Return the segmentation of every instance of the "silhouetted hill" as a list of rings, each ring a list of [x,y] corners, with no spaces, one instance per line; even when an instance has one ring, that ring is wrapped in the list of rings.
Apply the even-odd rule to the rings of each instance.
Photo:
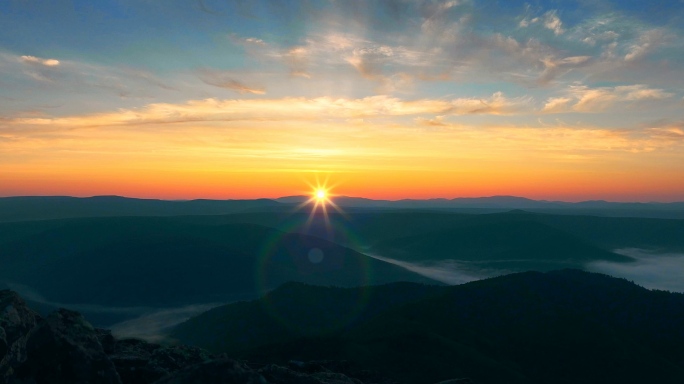
[[[505,268],[528,269],[532,268],[545,270],[558,268],[558,264],[580,266],[589,261],[602,260],[624,262],[630,262],[631,258],[600,249],[562,231],[522,216],[520,220],[509,220],[503,215],[500,220],[482,223],[475,220],[467,225],[460,225],[452,229],[436,231],[381,241],[372,246],[371,252],[392,258],[410,261],[442,260],[447,259],[471,262],[501,265]]]
[[[288,285],[257,301],[237,303],[215,309],[180,325],[174,335],[182,340],[193,340],[216,351],[227,351],[258,361],[319,358],[346,359],[410,383],[435,382],[453,377],[470,377],[477,383],[578,383],[639,382],[680,383],[684,373],[684,295],[644,289],[625,280],[576,270],[564,270],[545,273],[525,272],[444,288],[421,287],[424,297],[406,301],[400,299],[378,310],[366,309],[356,322],[347,323],[345,327],[327,327],[336,311],[341,311],[354,301],[359,291],[297,285],[297,295],[288,294],[294,286]],[[318,331],[305,334],[290,331],[267,345],[262,338],[250,349],[243,349],[263,334],[275,334],[289,330],[301,320]],[[387,299],[393,297],[391,285],[370,294]],[[281,308],[285,314],[268,320],[262,318],[270,313],[263,308]],[[395,295],[400,298],[407,292],[399,289]],[[214,330],[214,340],[208,336]]]
[[[2,244],[0,251],[0,280],[27,286],[51,302],[127,306],[166,306],[228,301],[255,297],[287,281],[295,281],[340,286],[355,286],[396,281],[431,281],[403,269],[368,257],[350,249],[319,238],[297,233],[287,233],[255,224],[195,225],[164,218],[113,218],[72,219],[54,223],[48,228]]]
[[[608,251],[618,248],[634,248],[684,250],[684,220],[629,217],[610,217],[549,214],[519,210],[496,213],[480,214],[419,210],[382,210],[353,208],[346,211],[345,216],[330,211],[331,230],[335,232],[331,238],[336,242],[354,247],[370,247],[382,242],[390,242],[395,239],[433,233],[455,231],[468,227],[524,224],[531,222],[538,223],[564,233],[587,244]],[[177,217],[178,220],[192,223],[212,225],[241,222],[258,224],[286,231],[296,228],[304,228],[309,215],[308,208],[295,212],[291,211],[280,211],[246,212],[217,216]],[[326,234],[328,229],[321,223],[314,222],[307,232]],[[9,227],[0,224],[0,242],[3,236],[2,231]]]
[[[178,201],[128,198],[116,196],[98,196],[86,198],[80,198],[61,196],[28,196],[26,197],[10,197],[0,198],[0,222],[53,219],[79,217],[134,216],[166,216],[189,215],[216,215],[232,213],[255,208],[276,207],[282,205],[274,200],[265,199],[245,200],[209,200],[203,199],[183,201]]]
[[[412,283],[393,283],[386,285],[349,288],[314,286],[301,283],[286,283],[255,302],[243,302],[215,308],[189,320],[176,328],[171,336],[189,344],[200,345],[219,351],[237,352],[260,347],[269,344],[295,339],[301,337],[311,337],[337,333],[350,328],[391,307],[443,293],[446,287],[442,287]]]

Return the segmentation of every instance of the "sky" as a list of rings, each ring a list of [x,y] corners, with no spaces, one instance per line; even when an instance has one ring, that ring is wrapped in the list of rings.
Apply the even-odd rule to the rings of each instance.
[[[308,193],[312,184],[327,183],[333,194],[389,199],[513,195],[546,200],[684,201],[684,1],[594,0],[590,1],[378,0],[263,1],[243,0],[7,0],[0,3],[0,196],[37,195],[117,195],[163,199],[275,197]]]

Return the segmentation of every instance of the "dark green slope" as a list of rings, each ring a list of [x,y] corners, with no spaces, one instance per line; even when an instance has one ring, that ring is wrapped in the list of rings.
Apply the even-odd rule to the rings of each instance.
[[[274,229],[252,224],[234,224],[210,226],[187,224],[164,218],[95,218],[66,220],[60,225],[3,245],[0,249],[0,279],[29,286],[51,301],[126,306],[163,306],[237,300],[256,297],[269,289],[288,281],[294,281],[341,286],[354,286],[395,281],[430,281],[403,269],[369,258],[354,251],[319,238],[296,233],[287,234]],[[311,250],[318,250],[314,257],[310,258]]]
[[[513,227],[532,222],[550,227],[586,244],[608,251],[618,248],[638,248],[672,250],[684,250],[684,220],[617,217],[576,216],[533,213],[518,210],[504,213],[484,214],[466,214],[437,211],[404,210],[386,211],[352,209],[344,217],[333,212],[330,216],[334,233],[330,240],[354,247],[372,247],[380,243],[391,244],[396,239],[440,233],[456,232],[469,227],[506,226]],[[284,230],[295,228],[303,228],[302,224],[308,217],[308,212],[304,210],[297,213],[287,212],[249,212],[220,216],[189,217],[177,219],[214,224],[236,222],[249,222]],[[316,226],[314,222],[312,233],[316,234]],[[600,258],[614,257],[603,254]],[[318,231],[325,234],[325,228]]]
[[[479,263],[483,265],[502,265],[507,268],[552,270],[558,263],[579,266],[588,261],[601,260],[628,262],[630,258],[600,249],[576,237],[547,225],[531,220],[511,220],[503,219],[484,223],[479,220],[473,220],[473,225],[460,225],[450,229],[380,241],[373,246],[372,252],[387,257],[410,261],[431,261],[449,259]]]
[[[189,320],[175,328],[171,337],[180,340],[185,343],[205,346],[215,350],[237,353],[276,342],[284,342],[301,337],[313,337],[338,333],[350,328],[390,307],[443,293],[446,287],[403,282],[357,288],[341,288],[316,286],[299,283],[288,283],[269,293],[259,300],[250,302],[242,302],[215,308]]]
[[[201,345],[264,362],[294,359],[347,359],[360,366],[376,369],[407,383],[435,382],[455,377],[470,377],[477,383],[580,383],[637,382],[681,383],[684,369],[684,295],[644,289],[625,280],[574,270],[564,270],[545,273],[529,272],[504,276],[446,288],[427,288],[422,299],[395,302],[363,317],[344,329],[327,330],[319,325],[330,321],[330,312],[323,310],[334,303],[352,302],[356,291],[300,286],[296,295],[274,293],[269,305],[288,309],[288,320],[306,319],[306,324],[319,324],[318,332],[303,334],[288,332],[287,321],[270,319],[260,308],[266,306],[265,299],[226,306],[192,319],[178,328],[176,335],[181,341],[194,341]],[[253,350],[237,351],[255,339]],[[269,334],[277,335],[270,344],[262,344]],[[283,287],[285,293],[292,287]],[[348,298],[340,297],[345,291]],[[406,292],[397,291],[399,297]]]

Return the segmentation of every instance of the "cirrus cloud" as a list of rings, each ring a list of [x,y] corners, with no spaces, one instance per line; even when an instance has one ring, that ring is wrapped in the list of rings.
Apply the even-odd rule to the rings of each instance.
[[[620,102],[638,102],[658,100],[664,100],[675,95],[662,89],[650,88],[642,84],[621,86],[591,88],[585,85],[573,85],[566,91],[566,95],[561,97],[552,97],[548,99],[542,110],[543,113],[586,112],[602,112]]]

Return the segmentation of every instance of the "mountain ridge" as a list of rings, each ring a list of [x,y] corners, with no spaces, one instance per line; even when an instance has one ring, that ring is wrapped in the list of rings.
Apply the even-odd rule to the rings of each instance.
[[[354,294],[352,290],[343,291],[322,287],[297,286],[301,300],[299,306],[276,288],[272,297],[220,307],[180,325],[172,335],[192,344],[186,332],[196,328],[223,339],[224,343],[198,344],[216,352],[223,351],[255,361],[282,361],[293,358],[305,360],[315,356],[333,359],[347,359],[408,383],[436,382],[453,377],[469,377],[479,383],[589,383],[654,381],[664,383],[679,383],[684,372],[684,354],[679,346],[684,340],[684,294],[646,289],[626,280],[600,274],[568,269],[548,272],[523,272],[485,279],[457,286],[426,288],[422,297],[395,303],[354,323],[343,324],[326,332],[308,332],[304,325],[299,333],[291,333],[289,338],[269,339],[269,329],[283,331],[283,324],[297,326],[300,315],[325,324],[325,308],[333,302],[345,307],[345,300],[332,298],[343,292]],[[287,306],[286,317],[272,320],[272,329],[263,320],[265,306]],[[381,290],[370,293],[380,302],[392,296],[390,288],[375,287]],[[238,342],[241,337],[256,337],[250,349]],[[241,319],[243,326],[231,329]]]

